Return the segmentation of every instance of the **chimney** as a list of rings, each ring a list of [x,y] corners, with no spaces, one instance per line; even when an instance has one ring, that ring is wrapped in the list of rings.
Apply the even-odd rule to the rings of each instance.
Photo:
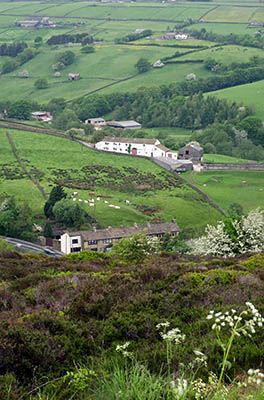
[[[135,229],[136,228],[138,227],[138,226],[136,222],[134,224]]]
[[[146,224],[149,229],[151,226],[150,221],[146,221],[148,222]]]
[[[174,217],[172,220],[173,223],[176,223],[176,219]]]
[[[96,226],[93,226],[93,231],[96,232],[97,231]]]

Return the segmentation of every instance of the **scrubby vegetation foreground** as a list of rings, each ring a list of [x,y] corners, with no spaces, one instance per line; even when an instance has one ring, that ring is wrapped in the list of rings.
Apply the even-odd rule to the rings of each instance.
[[[0,399],[62,400],[76,399],[125,399],[129,400],[160,399],[263,399],[264,393],[262,367],[264,351],[264,339],[263,324],[264,254],[229,259],[203,258],[165,253],[146,257],[134,264],[119,258],[118,254],[109,255],[102,253],[84,252],[63,257],[59,259],[38,255],[22,255],[8,248],[1,250],[0,255]]]

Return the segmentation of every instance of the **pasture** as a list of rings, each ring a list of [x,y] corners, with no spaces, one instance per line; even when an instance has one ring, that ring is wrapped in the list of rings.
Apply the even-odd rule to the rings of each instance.
[[[204,171],[200,173],[188,172],[185,176],[191,182],[198,186],[214,200],[218,204],[225,210],[233,203],[237,203],[241,204],[245,213],[258,207],[263,207],[264,197],[264,172],[260,171]]]
[[[226,99],[237,102],[238,104],[243,103],[244,105],[252,107],[252,108],[255,113],[255,115],[263,120],[264,110],[264,80],[256,82],[225,89],[219,90],[205,95],[212,95],[217,97],[221,99],[225,98]]]
[[[187,60],[192,60],[212,58],[216,60],[216,61],[225,65],[229,65],[232,62],[237,62],[241,63],[244,62],[248,62],[252,57],[257,56],[263,58],[264,54],[262,49],[253,48],[241,46],[231,45],[224,45],[226,46],[219,45],[219,47],[215,47],[195,52],[190,54],[184,55],[179,60],[189,59]]]
[[[256,30],[253,28],[248,28],[248,23],[222,23],[200,22],[197,24],[193,25],[188,29],[199,30],[203,28],[207,30],[207,32],[213,32],[217,34],[221,34],[225,35],[230,34],[234,34],[243,35],[248,34],[253,35]]]
[[[220,22],[243,23],[247,23],[255,19],[255,15],[258,10],[258,7],[254,7],[250,6],[250,7],[243,6],[243,7],[234,5],[230,6],[218,6],[211,11],[206,14],[202,19],[209,22]]]
[[[11,131],[11,135],[20,156],[23,160],[27,167],[48,193],[55,184],[59,182],[64,186],[68,194],[78,191],[78,198],[88,213],[96,217],[102,226],[120,226],[120,224],[131,225],[135,222],[144,224],[148,219],[170,221],[174,216],[182,229],[192,228],[198,230],[203,229],[207,223],[213,223],[222,216],[194,191],[179,181],[176,177],[160,168],[148,160],[133,157],[98,153],[69,140],[26,132]],[[29,203],[35,215],[43,215],[44,198],[32,182],[24,175],[12,153],[4,131],[0,129],[0,192],[15,196],[19,202],[25,201]],[[96,192],[95,207],[83,201],[91,199],[90,191]],[[109,198],[96,200],[98,195],[110,196]],[[119,209],[109,207],[110,204],[121,207]],[[131,204],[125,204],[125,200],[129,200]]]
[[[194,60],[212,57],[225,64],[234,61],[246,61],[256,55],[262,57],[263,50],[236,46],[219,46],[219,48],[208,48],[215,43],[195,40],[177,41],[159,40],[164,33],[173,29],[175,24],[191,18],[198,22],[189,27],[196,29],[204,26],[209,30],[226,33],[246,33],[246,29],[251,35],[254,29],[247,29],[247,22],[264,10],[262,6],[252,7],[253,3],[249,3],[249,7],[228,4],[218,5],[212,3],[182,2],[178,4],[146,2],[128,3],[113,3],[54,1],[46,3],[37,1],[31,2],[0,2],[0,42],[23,40],[33,47],[35,36],[43,37],[43,44],[39,47],[37,56],[9,74],[3,75],[1,79],[1,94],[11,100],[27,97],[44,103],[55,97],[62,97],[68,100],[97,91],[104,93],[133,91],[142,86],[167,85],[185,80],[187,74],[195,73],[197,79],[212,76],[211,72],[204,69],[202,64],[170,64],[161,69],[151,70],[144,74],[138,74],[134,66],[139,58],[146,58],[152,63],[164,57],[172,56],[176,51],[184,53],[185,48],[172,48],[173,44],[194,46],[205,45],[208,49],[180,57],[180,60]],[[63,70],[59,78],[54,78],[52,66],[56,54],[69,49],[66,45],[49,46],[44,43],[54,34],[77,33],[90,33],[98,43],[95,44],[95,53],[82,55],[80,44],[69,48],[77,55],[74,63]],[[49,16],[57,27],[37,29],[21,28],[14,25],[14,21],[30,18],[29,16]],[[136,29],[150,29],[154,32],[150,39],[142,39],[129,45],[115,45],[115,39],[136,31]],[[47,78],[48,88],[44,90],[34,89],[34,81],[39,78]],[[80,73],[81,79],[75,82],[69,82],[67,78],[68,73]],[[29,78],[24,80],[17,77],[26,69],[29,73]],[[6,58],[0,57],[0,70]],[[223,23],[223,18],[228,18],[228,24]],[[157,43],[160,46],[150,46]],[[209,21],[219,22],[213,24]]]

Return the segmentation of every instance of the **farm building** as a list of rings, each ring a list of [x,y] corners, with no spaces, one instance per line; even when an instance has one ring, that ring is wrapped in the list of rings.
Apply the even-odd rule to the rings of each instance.
[[[111,121],[107,122],[107,125],[114,128],[123,129],[139,129],[142,127],[141,124],[133,120],[128,120],[130,121]]]
[[[44,17],[42,18],[32,18],[28,20],[19,21],[15,21],[14,24],[21,27],[26,28],[37,28],[48,27],[52,27],[54,26],[52,21],[49,20],[49,17]]]
[[[165,64],[160,61],[162,60],[158,60],[153,64],[153,68],[160,68],[164,67]]]
[[[68,80],[73,81],[79,80],[80,78],[80,74],[70,73],[68,75]]]
[[[171,151],[160,143],[158,139],[136,138],[110,137],[106,137],[101,141],[96,143],[95,146],[96,149],[106,151],[132,155],[148,157],[165,157],[177,159],[177,153]]]
[[[98,130],[105,126],[106,125],[106,121],[102,118],[97,117],[99,118],[94,118],[86,119],[85,122],[86,124],[90,124],[97,130]]]
[[[161,39],[166,40],[185,40],[189,38],[189,35],[185,33],[168,32],[166,34],[161,37]]]
[[[171,237],[179,234],[179,227],[174,219],[171,223],[150,224],[139,226],[135,223],[134,226],[128,227],[122,226],[119,228],[108,227],[107,229],[95,229],[87,231],[70,232],[66,232],[61,235],[60,242],[60,248],[63,253],[68,254],[85,250],[100,251],[106,251],[107,247],[114,242],[123,238],[132,236],[134,234],[142,232],[146,233],[147,237],[156,237],[161,238],[168,232]]]
[[[254,27],[252,28],[257,27],[262,27],[264,24],[262,21],[251,21],[248,26],[249,27]]]
[[[193,73],[191,73],[186,76],[186,80],[190,81],[191,80],[195,80],[196,79],[196,75]]]
[[[175,171],[176,172],[184,172],[189,171],[194,169],[193,162],[190,160],[183,160],[173,159],[166,157],[155,157],[154,162],[163,168],[171,172]]]
[[[53,119],[52,115],[48,112],[44,111],[39,111],[37,112],[32,112],[31,114],[33,118],[37,121],[45,122],[49,122]]]
[[[198,142],[190,142],[190,143],[183,147],[179,150],[179,159],[195,161],[202,161],[203,153],[203,149]]]

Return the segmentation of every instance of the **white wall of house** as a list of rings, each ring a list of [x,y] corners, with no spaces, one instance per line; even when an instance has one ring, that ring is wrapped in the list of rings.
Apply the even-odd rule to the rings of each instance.
[[[166,157],[173,159],[177,159],[177,153],[175,152],[167,151],[166,153]]]
[[[66,254],[70,254],[74,249],[82,247],[81,240],[81,236],[73,236],[71,237],[66,231],[61,237],[60,241],[61,243],[61,251]]]
[[[95,149],[101,150],[120,153],[124,154],[128,154],[149,157],[165,157],[167,156],[165,151],[156,146],[160,144],[159,140],[156,140],[155,144],[130,143],[113,142],[109,142],[101,141],[95,144]],[[169,152],[172,156],[171,158],[177,158],[177,153]],[[130,153],[128,152],[130,147]]]

